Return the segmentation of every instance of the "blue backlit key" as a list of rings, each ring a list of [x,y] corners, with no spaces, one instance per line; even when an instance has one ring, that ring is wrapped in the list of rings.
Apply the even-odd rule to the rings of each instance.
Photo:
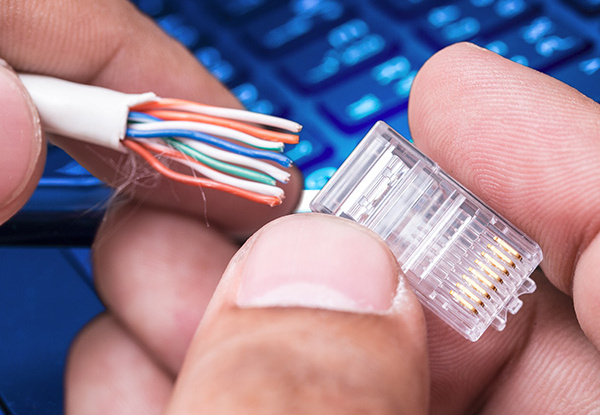
[[[352,78],[324,94],[321,104],[324,109],[334,120],[339,127],[346,131],[355,131],[370,124],[377,119],[381,119],[390,114],[405,108],[412,83],[417,71],[417,66],[404,56],[397,55],[365,72]]]
[[[287,107],[282,103],[271,97],[267,97],[262,91],[266,91],[264,87],[259,89],[253,82],[246,82],[233,88],[231,91],[243,105],[247,109],[251,111],[270,115],[283,116],[287,113]]]
[[[288,56],[283,63],[284,72],[294,80],[296,84],[306,90],[314,90],[329,84],[333,81],[358,70],[375,61],[384,59],[392,50],[392,45],[379,33],[375,32],[363,19],[353,19],[334,28],[328,32],[327,37],[312,44],[303,49]]]
[[[529,0],[467,0],[442,6],[430,10],[423,21],[424,33],[438,46],[442,47],[456,42],[468,40],[478,36],[493,33],[506,27],[512,23],[529,15],[537,8],[537,4]]]
[[[292,159],[295,165],[300,169],[304,170],[320,162],[329,159],[333,154],[333,150],[332,146],[326,143],[321,137],[317,137],[309,130],[305,129],[302,133],[300,142],[293,146],[287,146],[285,154]]]
[[[476,41],[481,45],[501,55],[509,58],[527,66],[540,70],[544,70],[555,65],[587,48],[589,44],[588,40],[580,35],[574,30],[547,16],[540,16],[503,34],[501,38],[495,38],[489,41]]]
[[[348,17],[348,7],[338,0],[314,0],[312,1],[291,1],[285,6],[280,7],[248,23],[245,27],[245,34],[261,50],[265,52],[278,52],[293,45],[297,45],[323,33]]]
[[[591,98],[600,103],[600,53],[593,55],[589,55],[570,62],[551,72],[553,76],[572,86]]]
[[[239,65],[235,65],[227,58],[223,57],[221,52],[215,46],[205,46],[200,48],[194,53],[199,62],[210,71],[209,72],[222,83],[229,87],[239,84],[245,76],[244,72],[240,70]]]
[[[156,20],[160,27],[168,34],[180,42],[187,48],[191,50],[197,47],[202,41],[203,36],[202,35],[197,27],[187,22],[182,15],[173,13],[159,18]]]

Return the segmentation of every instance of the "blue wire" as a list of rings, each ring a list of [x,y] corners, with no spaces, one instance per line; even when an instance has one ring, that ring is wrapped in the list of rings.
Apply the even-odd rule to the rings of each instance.
[[[203,142],[223,149],[234,153],[244,155],[249,157],[270,160],[274,161],[285,167],[291,166],[292,160],[282,154],[269,151],[248,148],[218,138],[208,134],[202,133],[197,131],[173,129],[163,129],[159,130],[143,131],[132,129],[127,129],[127,136],[134,138],[151,138],[174,137],[183,137]]]
[[[157,121],[165,121],[155,116],[154,116],[140,112],[131,111],[129,114],[128,121],[139,121],[137,122],[150,121],[154,122]]]

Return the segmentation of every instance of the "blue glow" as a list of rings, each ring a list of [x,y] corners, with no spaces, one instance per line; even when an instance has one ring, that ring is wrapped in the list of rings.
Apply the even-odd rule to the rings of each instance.
[[[379,98],[373,94],[366,94],[358,100],[354,102],[346,107],[346,112],[352,119],[356,120],[360,120],[365,118],[377,112],[383,106]]]
[[[334,75],[339,71],[341,64],[339,58],[339,54],[335,51],[328,51],[324,57],[323,62],[319,65],[313,68],[308,72],[307,77],[312,83],[317,83]]]
[[[525,56],[521,55],[516,55],[510,58],[510,59],[515,62],[525,66],[529,66],[529,61]]]
[[[494,9],[497,14],[498,15],[505,18],[510,18],[515,16],[521,13],[525,10],[526,6],[524,0],[499,0],[495,5]]]
[[[599,71],[600,69],[600,58],[595,58],[587,60],[581,62],[578,66],[581,71],[588,75],[592,75]]]
[[[399,81],[395,88],[396,94],[401,97],[406,98],[408,97],[415,77],[417,73],[417,70],[411,72],[405,77]]]
[[[357,64],[382,51],[385,46],[385,39],[381,36],[377,34],[371,34],[358,41],[344,50],[342,54],[342,62],[349,67]]]
[[[335,48],[340,48],[351,42],[361,38],[368,34],[370,30],[366,22],[359,19],[353,19],[331,30],[328,35],[328,41],[331,46]]]
[[[503,41],[497,40],[487,44],[485,47],[489,50],[502,56],[506,56],[507,55],[509,50],[508,45]]]
[[[381,85],[388,85],[394,81],[402,78],[408,74],[411,68],[411,65],[407,58],[401,56],[397,56],[373,68],[371,74],[376,81]]]
[[[313,145],[309,141],[303,140],[297,144],[290,150],[286,152],[286,155],[295,162],[306,156],[311,154],[313,150]]]
[[[540,17],[534,20],[530,25],[525,27],[522,32],[522,37],[524,41],[530,44],[536,43],[538,41],[548,34],[552,33],[554,29],[554,24],[548,17],[544,16],[545,17]]]
[[[428,20],[431,25],[437,28],[442,27],[457,20],[461,16],[461,12],[458,6],[454,5],[449,5],[442,7],[436,8],[430,11],[428,15]]]
[[[323,167],[323,168],[316,170],[308,175],[305,180],[305,188],[309,190],[318,190],[322,188],[333,175],[337,169],[333,167]]]
[[[459,21],[450,24],[443,29],[443,33],[444,37],[450,41],[458,41],[467,39],[472,37],[476,35],[480,30],[480,24],[478,20],[472,17],[466,17]]]
[[[258,90],[255,85],[250,83],[246,82],[232,89],[232,93],[240,100],[240,102],[246,106],[250,105],[258,100],[259,94]]]
[[[577,43],[574,37],[569,37],[563,38],[556,36],[549,36],[539,41],[536,45],[536,51],[541,55],[545,57],[551,56],[557,51],[563,51],[568,50],[574,47]]]

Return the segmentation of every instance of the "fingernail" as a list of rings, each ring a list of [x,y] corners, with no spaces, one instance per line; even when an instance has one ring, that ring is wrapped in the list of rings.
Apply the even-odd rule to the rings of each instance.
[[[36,163],[42,150],[42,139],[39,118],[34,106],[16,74],[8,65],[0,63],[0,102],[2,106],[0,113],[0,146],[4,149],[0,153],[0,207],[9,205],[14,199],[18,197],[27,185],[35,169]]]
[[[382,312],[391,308],[398,284],[398,270],[394,259],[381,240],[369,231],[349,221],[323,215],[309,214],[286,217],[268,226],[257,235],[242,266],[237,302],[241,307],[290,307],[294,306],[358,312]]]

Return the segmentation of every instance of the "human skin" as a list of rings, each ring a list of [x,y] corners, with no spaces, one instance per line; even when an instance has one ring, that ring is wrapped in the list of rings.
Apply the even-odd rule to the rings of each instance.
[[[108,311],[89,324],[72,347],[66,375],[66,412],[75,414],[120,413],[324,413],[442,413],[593,413],[600,405],[600,284],[600,187],[596,184],[600,171],[600,106],[560,82],[473,46],[460,43],[438,53],[426,63],[415,79],[408,108],[411,133],[416,145],[491,206],[539,242],[546,257],[534,277],[539,287],[502,332],[489,331],[477,343],[470,343],[421,308],[409,289],[392,290],[404,282],[390,253],[379,238],[348,221],[317,215],[293,215],[271,222],[251,237],[241,250],[233,235],[249,234],[271,220],[292,210],[298,193],[298,180],[289,186],[287,203],[275,211],[207,191],[206,219],[201,194],[163,182],[169,193],[132,184],[123,190],[134,196],[109,210],[94,244],[94,282]],[[0,56],[19,71],[41,73],[127,91],[153,90],[159,94],[230,106],[239,105],[182,47],[168,38],[124,1],[108,0],[103,2],[64,0],[59,9],[51,2],[23,0],[0,2]],[[14,116],[0,117],[1,138],[16,149],[2,169],[5,179],[0,190],[0,218],[7,219],[25,202],[42,170],[43,140],[26,94],[10,70],[0,67],[0,87],[4,106],[16,108]],[[290,282],[318,281],[346,301],[366,294],[370,309],[352,305],[339,312],[337,303],[277,294],[265,305],[264,296],[280,278]],[[113,155],[60,139],[63,145],[97,175],[120,184],[112,168]]]

